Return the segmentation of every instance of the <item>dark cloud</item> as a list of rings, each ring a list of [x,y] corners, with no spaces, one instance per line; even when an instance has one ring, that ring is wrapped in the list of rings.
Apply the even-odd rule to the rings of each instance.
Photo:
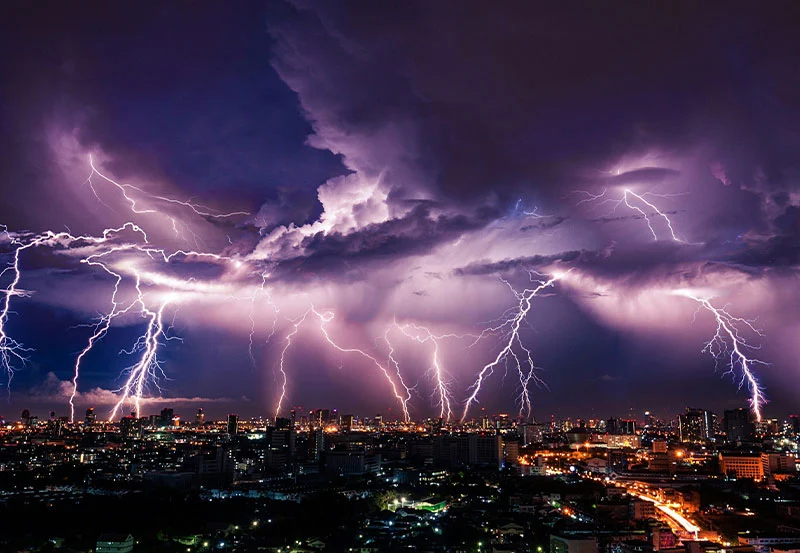
[[[466,266],[455,269],[454,274],[462,276],[478,276],[500,274],[520,270],[535,270],[543,268],[558,262],[572,262],[586,255],[590,255],[594,256],[594,252],[578,251],[570,251],[552,255],[538,255],[512,259],[507,259],[499,261],[488,261],[472,263]]]
[[[299,271],[307,276],[331,278],[353,274],[356,269],[361,270],[369,263],[389,263],[403,260],[411,256],[430,253],[435,247],[449,240],[455,240],[464,233],[481,229],[498,218],[501,214],[489,207],[470,214],[448,214],[432,212],[428,204],[420,204],[403,217],[369,225],[350,233],[317,233],[303,240],[301,257],[285,260],[278,265],[277,270],[285,275],[295,274]]]
[[[14,229],[99,229],[131,218],[146,228],[153,248],[195,247],[233,257],[211,261],[178,255],[167,263],[157,255],[118,253],[106,258],[125,273],[124,292],[131,294],[133,272],[145,270],[146,303],[175,296],[177,323],[196,324],[182,350],[166,343],[173,370],[197,387],[173,395],[204,398],[209,375],[225,397],[236,398],[235,386],[277,389],[230,377],[233,369],[251,366],[241,342],[272,327],[277,338],[264,352],[274,356],[294,319],[311,305],[337,312],[330,329],[353,347],[378,348],[374,340],[396,316],[457,331],[494,318],[514,305],[514,295],[489,276],[501,275],[513,285],[530,283],[528,271],[571,270],[576,280],[553,287],[522,326],[526,339],[544,335],[543,365],[564,370],[547,378],[563,391],[605,383],[617,403],[652,387],[650,367],[663,365],[662,382],[697,349],[684,335],[665,361],[652,352],[673,349],[673,343],[642,344],[635,333],[662,324],[664,304],[676,310],[674,321],[684,321],[683,304],[637,302],[649,292],[669,292],[668,285],[704,284],[710,293],[728,292],[723,301],[761,306],[785,347],[765,347],[765,359],[797,358],[792,330],[797,295],[794,275],[800,262],[800,81],[797,7],[787,1],[760,5],[622,2],[613,8],[590,2],[546,5],[528,2],[317,2],[298,0],[196,6],[192,4],[6,3],[0,11],[0,90],[0,221]],[[22,285],[34,301],[14,295],[11,327],[24,343],[43,345],[23,383],[47,377],[61,388],[85,336],[57,334],[107,309],[114,278],[79,261],[81,254],[58,245],[24,251]],[[109,337],[87,367],[86,394],[109,388],[108,367],[119,367],[116,353],[134,343],[143,317],[133,313]],[[107,174],[143,187],[159,214],[134,214],[112,186],[93,191],[87,183],[86,150],[96,149]],[[328,351],[315,332],[300,331],[297,339],[313,344],[295,358],[315,400],[331,390],[316,382]],[[226,211],[249,211],[252,215],[220,219],[185,211],[185,206],[152,199],[154,195],[195,200]],[[453,380],[468,385],[478,361],[453,363]],[[706,388],[675,383],[670,396],[681,398]],[[336,390],[349,391],[351,381],[336,377]],[[4,263],[12,252],[6,238],[0,245]]]
[[[275,65],[280,75],[297,91],[317,134],[312,142],[344,154],[354,167],[376,164],[387,169],[396,188],[430,187],[453,201],[496,200],[503,195],[525,193],[558,195],[580,174],[603,168],[620,155],[659,149],[678,152],[703,144],[707,155],[725,162],[735,185],[750,185],[760,169],[771,182],[783,182],[799,162],[789,154],[795,150],[780,139],[796,138],[797,98],[788,91],[797,89],[798,77],[793,53],[800,46],[792,4],[783,1],[763,6],[725,6],[682,2],[659,5],[628,2],[614,10],[592,3],[547,6],[528,2],[482,3],[408,2],[390,5],[360,1],[333,4],[298,0],[292,7],[282,6],[270,29],[277,42]],[[606,180],[610,183],[656,182],[675,177],[674,170],[652,167]],[[395,150],[389,153],[375,136],[391,129]]]

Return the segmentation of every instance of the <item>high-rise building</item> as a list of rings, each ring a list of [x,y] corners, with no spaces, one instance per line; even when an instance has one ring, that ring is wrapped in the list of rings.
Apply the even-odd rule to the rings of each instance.
[[[342,416],[342,420],[341,425],[343,430],[347,431],[351,430],[354,424],[354,415],[350,414],[346,414]]]
[[[327,472],[336,474],[351,475],[376,474],[380,472],[381,458],[379,454],[370,454],[363,451],[332,451],[326,453],[325,463]]]
[[[309,432],[308,437],[308,459],[315,462],[319,461],[324,448],[324,434],[322,429],[316,429]]]
[[[159,427],[165,428],[171,426],[174,416],[174,410],[171,408],[165,408],[161,411],[159,423]]]
[[[281,469],[291,462],[294,458],[296,437],[294,428],[292,427],[290,419],[280,418],[276,418],[276,426],[267,428],[267,445],[266,460],[268,468]]]
[[[236,435],[238,432],[238,423],[239,419],[237,414],[229,414],[227,420],[227,433],[230,435]]]
[[[723,420],[723,425],[727,442],[732,443],[743,441],[751,440],[755,433],[755,427],[749,409],[739,408],[732,410],[725,410]]]
[[[503,413],[497,415],[493,418],[494,428],[497,429],[508,429],[511,425],[511,421],[508,414]]]
[[[542,443],[544,439],[545,427],[543,424],[537,424],[526,424],[522,425],[521,432],[524,446],[534,443]]]
[[[136,418],[135,413],[131,413],[131,414],[122,418],[119,423],[120,433],[123,437],[130,438],[136,438],[141,437],[142,429],[142,420]]]
[[[714,426],[714,415],[709,410],[688,408],[684,414],[679,415],[679,429],[681,442],[690,443],[701,443],[713,440],[714,434],[713,430]]]
[[[455,466],[468,466],[483,465],[501,468],[504,455],[502,437],[498,435],[489,436],[474,434],[454,436],[437,436],[433,443],[433,457],[435,462],[442,465]]]
[[[204,424],[205,418],[205,416],[202,408],[198,408],[196,413],[195,420],[196,425],[200,425]]]
[[[190,471],[195,473],[199,484],[205,486],[219,486],[228,484],[233,480],[234,472],[234,464],[227,450],[222,447],[216,447],[214,450],[201,452],[187,459],[185,467]]]
[[[87,426],[91,426],[95,424],[96,420],[96,416],[95,411],[93,407],[91,407],[87,409],[85,413],[85,417],[84,421]]]
[[[788,437],[800,435],[800,416],[796,415],[790,415],[788,419],[785,423],[785,432]]]
[[[625,435],[636,435],[636,421],[631,419],[620,419],[619,422],[619,433]]]

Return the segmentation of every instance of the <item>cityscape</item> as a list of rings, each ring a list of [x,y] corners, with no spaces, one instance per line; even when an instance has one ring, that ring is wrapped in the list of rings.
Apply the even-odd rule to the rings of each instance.
[[[289,418],[241,419],[234,413],[221,420],[208,420],[202,408],[187,416],[165,407],[158,413],[141,417],[128,415],[115,422],[102,421],[90,407],[79,422],[52,415],[40,418],[26,409],[19,420],[2,420],[0,459],[0,507],[5,526],[0,544],[8,551],[229,551],[314,552],[327,551],[594,552],[690,551],[781,552],[797,549],[800,532],[800,415],[756,420],[744,407],[718,413],[691,407],[667,421],[645,412],[635,418],[526,420],[506,414],[486,415],[465,422],[389,420],[380,414],[364,417],[338,413],[337,409],[291,410]],[[42,517],[50,521],[43,533]]]
[[[0,553],[800,553],[800,63],[800,9],[790,0],[764,2],[467,0],[79,0],[5,0],[0,12]]]

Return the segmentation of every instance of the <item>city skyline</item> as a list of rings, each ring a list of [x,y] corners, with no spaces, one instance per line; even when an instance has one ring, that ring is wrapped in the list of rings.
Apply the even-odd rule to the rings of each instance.
[[[477,2],[455,10],[445,4],[373,5],[242,2],[231,6],[64,6],[53,3],[47,18],[21,4],[4,8],[0,46],[13,54],[0,64],[0,256],[0,381],[9,388],[4,415],[28,408],[70,414],[95,405],[100,417],[118,419],[133,409],[143,416],[164,407],[275,418],[297,405],[341,405],[340,411],[382,413],[393,418],[467,420],[487,411],[534,416],[680,412],[690,404],[718,411],[748,406],[756,417],[791,414],[798,407],[800,195],[796,91],[795,33],[779,6],[719,11],[710,6],[631,7],[623,14],[590,7],[580,15],[557,8],[518,4],[491,10]]]

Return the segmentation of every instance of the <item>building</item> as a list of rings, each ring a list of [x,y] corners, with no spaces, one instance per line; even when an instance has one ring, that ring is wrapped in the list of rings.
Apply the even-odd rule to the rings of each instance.
[[[312,422],[313,421],[316,426],[326,426],[331,420],[331,410],[327,409],[316,409],[310,413]]]
[[[586,461],[586,466],[588,471],[594,473],[606,473],[608,468],[608,464],[606,459],[599,457],[592,457]]]
[[[370,455],[362,451],[332,451],[326,453],[325,460],[325,465],[328,472],[343,475],[353,475],[376,474],[380,471],[381,461],[380,455]]]
[[[568,534],[562,535],[556,535],[552,534],[550,537],[550,553],[598,553],[597,539],[593,537],[577,536],[573,536]]]
[[[164,428],[171,426],[174,418],[174,410],[171,408],[163,408],[160,414],[158,426]]]
[[[636,421],[628,419],[620,419],[618,422],[618,433],[626,435],[632,435],[636,434]]]
[[[739,541],[740,545],[749,545],[753,547],[757,553],[769,553],[777,546],[784,546],[797,544],[800,539],[800,534],[794,533],[776,533],[774,534],[765,534],[739,535]]]
[[[222,447],[217,447],[214,451],[197,454],[187,460],[187,469],[195,474],[197,483],[202,486],[214,487],[228,485],[233,481],[234,471],[234,464],[229,455]]]
[[[129,553],[133,551],[134,539],[130,534],[126,535],[116,534],[103,534],[97,540],[95,549],[96,553]]]
[[[122,418],[119,424],[120,434],[126,438],[141,438],[143,430],[143,420],[136,418],[135,413],[131,413],[131,414]]]
[[[502,438],[498,435],[484,435],[470,434],[458,436],[438,436],[433,442],[433,455],[435,463],[445,466],[463,466],[484,465],[500,468],[504,454]]]
[[[614,434],[610,434],[606,436],[607,446],[610,449],[639,449],[641,446],[641,437],[636,435]]]
[[[732,478],[750,478],[759,481],[764,479],[765,473],[761,454],[719,453],[719,464],[721,473]]]
[[[238,421],[239,419],[237,414],[229,414],[227,420],[227,433],[232,436],[238,434]]]
[[[797,472],[796,463],[796,458],[791,455],[783,453],[762,453],[762,464],[764,464],[765,475],[780,474],[793,473]]]
[[[731,410],[725,410],[723,418],[723,428],[726,435],[726,441],[732,443],[751,440],[754,436],[755,432],[755,426],[749,409],[741,408]]]
[[[292,462],[295,454],[296,437],[294,428],[291,423],[290,419],[280,418],[276,418],[275,427],[268,427],[267,432],[267,440],[266,463],[268,468],[275,469],[282,469]]]
[[[308,460],[316,462],[320,460],[321,454],[324,450],[325,444],[323,429],[316,429],[308,432]]]
[[[688,443],[702,443],[713,440],[714,436],[714,415],[709,411],[702,409],[697,409],[687,408],[686,413],[679,415],[679,429],[681,442]]]
[[[523,424],[521,433],[523,445],[526,446],[535,443],[543,443],[545,431],[545,426],[541,424]]]
[[[344,431],[350,431],[354,425],[354,421],[355,419],[354,415],[350,414],[346,414],[342,416],[341,426]]]
[[[199,426],[204,424],[205,421],[205,417],[204,412],[202,408],[198,408],[195,417],[195,424]]]
[[[516,463],[519,456],[520,443],[519,440],[515,440],[503,439],[504,457],[504,461],[507,465],[511,465]]]
[[[656,518],[656,512],[655,505],[653,502],[640,499],[633,499],[630,504],[629,512],[632,519],[637,520],[649,519]]]
[[[93,407],[91,407],[87,409],[85,413],[85,417],[84,421],[87,426],[91,426],[95,424],[96,420],[96,416],[95,411]]]

